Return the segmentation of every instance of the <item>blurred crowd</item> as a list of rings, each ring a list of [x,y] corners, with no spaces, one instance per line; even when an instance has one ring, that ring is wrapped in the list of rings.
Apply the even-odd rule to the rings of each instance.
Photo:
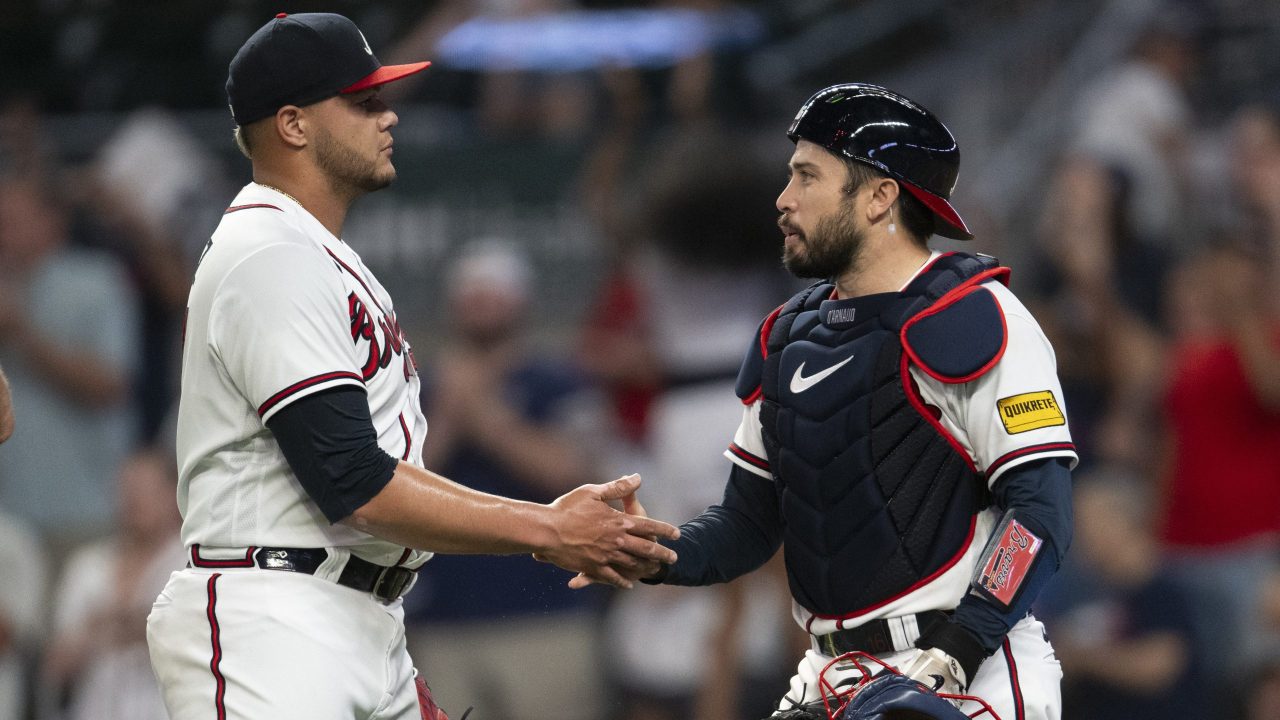
[[[426,465],[479,490],[545,502],[578,485],[638,471],[648,513],[677,524],[719,500],[730,465],[721,457],[742,412],[731,387],[758,320],[800,285],[781,270],[773,200],[782,187],[792,100],[830,83],[882,77],[865,47],[775,93],[751,88],[745,69],[753,51],[869,2],[445,0],[435,3],[336,4],[360,23],[384,62],[425,55],[438,61],[426,80],[387,92],[408,135],[411,115],[464,118],[463,140],[493,144],[573,146],[567,162],[535,173],[560,178],[547,204],[568,205],[594,246],[587,272],[557,273],[539,245],[491,232],[447,238],[435,295],[398,309],[419,356],[429,428]],[[1017,246],[1013,282],[1053,341],[1077,447],[1076,546],[1038,606],[1064,668],[1065,719],[1280,720],[1280,282],[1280,74],[1265,74],[1266,58],[1240,57],[1260,81],[1225,99],[1206,59],[1232,10],[1263,17],[1250,3],[1221,0],[1155,13],[1108,70],[1084,81],[1043,159],[1049,169],[1028,210],[983,220],[995,237],[973,243],[978,252]],[[230,143],[230,119],[212,131],[198,112],[219,107],[227,57],[273,11],[258,4],[39,1],[0,16],[0,56],[23,77],[57,76],[56,82],[10,81],[0,94],[0,365],[11,389],[17,431],[0,448],[0,720],[163,719],[146,656],[144,618],[169,571],[182,565],[171,438],[186,291],[203,242],[246,172]],[[481,720],[737,720],[768,716],[807,640],[791,620],[785,576],[777,561],[726,587],[568,591],[568,574],[526,557],[436,557],[406,601],[411,651],[445,709]],[[943,43],[966,9],[997,19],[1052,0],[965,2],[906,31]],[[910,54],[896,45],[874,50],[898,65]],[[550,296],[577,298],[571,306],[541,307]],[[85,136],[51,133],[50,127],[91,128]]]

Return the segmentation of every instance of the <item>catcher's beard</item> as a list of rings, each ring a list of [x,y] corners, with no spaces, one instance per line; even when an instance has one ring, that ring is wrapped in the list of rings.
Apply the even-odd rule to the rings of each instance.
[[[857,224],[852,196],[843,201],[837,211],[820,219],[811,233],[801,233],[796,249],[784,247],[782,260],[785,268],[798,277],[817,279],[836,278],[858,265],[865,246],[865,233]],[[785,215],[779,221],[784,225]]]
[[[364,157],[323,128],[317,128],[315,135],[316,163],[324,171],[335,191],[341,194],[353,196],[386,188],[395,179],[395,168],[389,164],[387,170],[379,171],[380,153],[370,158]]]

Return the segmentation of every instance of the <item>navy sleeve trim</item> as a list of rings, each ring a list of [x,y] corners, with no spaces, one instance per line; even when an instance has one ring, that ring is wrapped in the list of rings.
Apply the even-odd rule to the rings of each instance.
[[[290,397],[302,391],[320,384],[336,380],[348,379],[357,381],[363,385],[363,380],[359,374],[347,371],[335,371],[314,376],[293,384],[278,392],[262,403],[257,410],[259,417],[264,417],[273,408]]]
[[[280,410],[267,423],[299,483],[331,523],[341,521],[376,496],[391,480],[399,461],[379,447],[364,388],[343,385],[301,398]]]
[[[728,448],[734,457],[738,458],[751,465],[765,471],[770,471],[770,466],[768,461],[753,454],[745,450],[735,443],[731,443]]]
[[[1067,452],[1076,453],[1076,446],[1070,442],[1055,442],[1028,446],[1011,451],[1001,456],[991,463],[987,470],[986,475],[992,477],[1008,464],[1031,455],[1046,453],[1062,453]]]

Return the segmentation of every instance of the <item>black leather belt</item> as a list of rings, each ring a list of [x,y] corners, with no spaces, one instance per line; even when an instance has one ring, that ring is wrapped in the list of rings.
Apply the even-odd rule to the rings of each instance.
[[[902,623],[902,618],[872,620],[853,628],[845,629],[817,637],[819,648],[829,656],[834,657],[851,652],[860,651],[875,655],[905,650],[915,646],[912,644],[916,638],[903,638],[908,644],[904,645],[900,642],[895,643],[890,623]],[[917,636],[924,633],[937,622],[945,621],[950,613],[944,611],[932,610],[905,617],[914,617],[917,628]]]
[[[398,566],[381,566],[352,555],[348,559],[336,583],[371,595],[383,602],[390,602],[402,596],[410,587],[416,574],[416,570]],[[243,560],[234,561],[202,559],[199,554],[199,546],[194,546],[192,556],[194,565],[198,567],[214,568],[221,567],[257,567],[262,569],[288,571],[314,575],[322,563],[328,559],[328,551],[322,548],[280,548],[262,547],[251,550]]]

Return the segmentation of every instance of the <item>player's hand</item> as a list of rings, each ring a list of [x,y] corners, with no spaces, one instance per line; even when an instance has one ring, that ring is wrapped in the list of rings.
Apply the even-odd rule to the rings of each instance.
[[[639,475],[630,475],[603,485],[584,485],[559,498],[550,505],[558,514],[557,529],[560,536],[557,545],[535,554],[536,559],[553,563],[568,570],[579,572],[592,582],[600,582],[629,589],[639,575],[636,569],[653,567],[660,563],[673,563],[676,559],[675,552],[655,542],[657,538],[676,539],[679,535],[678,529],[666,523],[643,516],[621,512],[608,505],[609,501],[621,500],[625,505],[635,502],[633,496],[640,483]]]
[[[920,683],[937,693],[961,694],[966,690],[968,679],[958,660],[937,648],[919,649],[909,661],[902,664],[902,674]]]
[[[616,566],[612,568],[620,575],[632,582],[657,575],[664,564],[657,560],[638,560],[634,566],[628,568]],[[624,512],[640,517],[649,517],[646,510],[640,502],[637,495],[633,492],[622,499]],[[592,584],[593,580],[584,573],[580,573],[570,580],[568,584],[571,589],[582,589]],[[652,541],[657,537],[650,537]]]

